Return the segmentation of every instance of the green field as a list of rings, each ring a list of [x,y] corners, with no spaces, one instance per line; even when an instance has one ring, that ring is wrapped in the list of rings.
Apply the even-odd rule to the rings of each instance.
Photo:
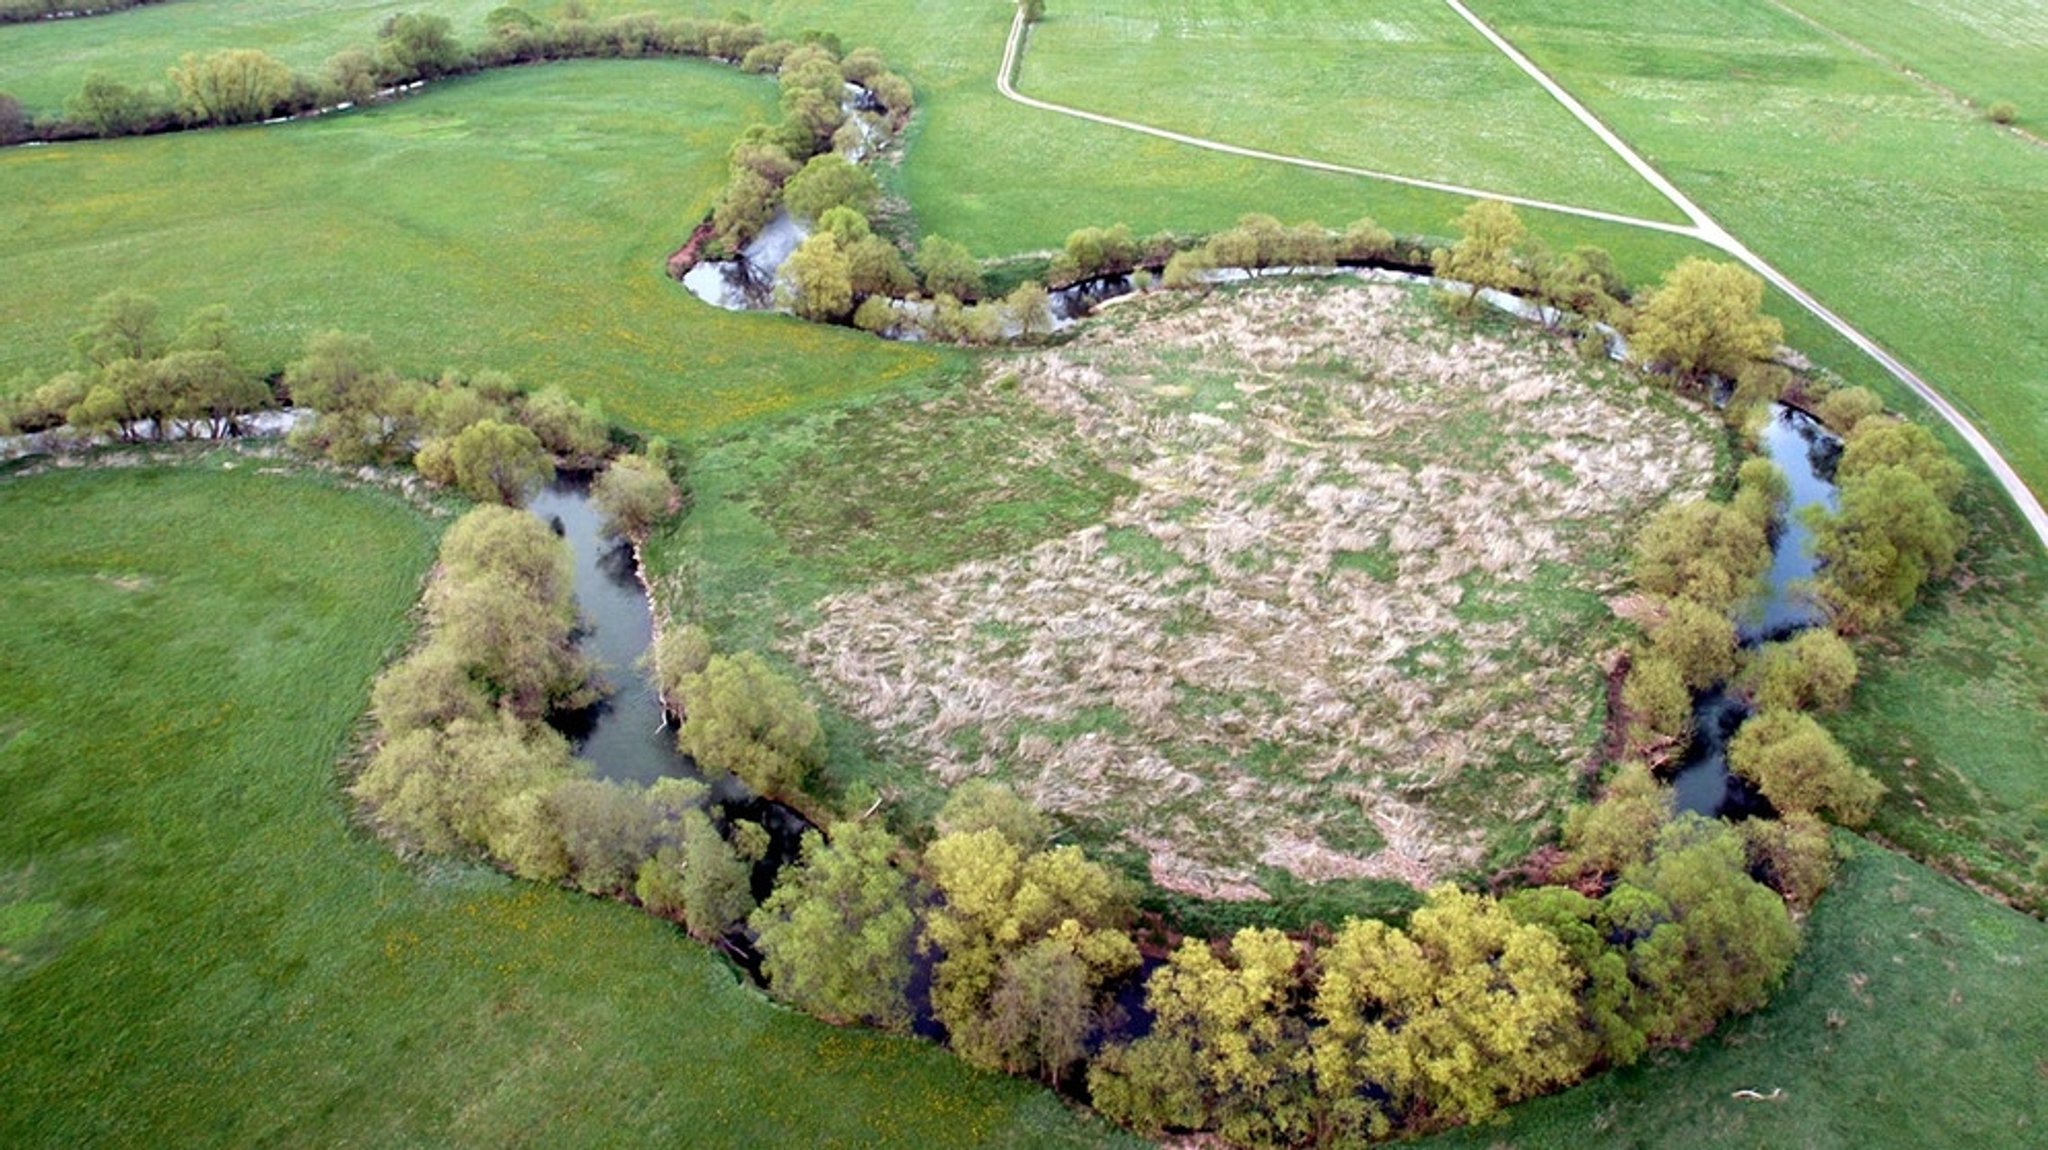
[[[1158,0],[1097,0],[1055,5],[1033,31],[1018,86],[1031,95],[1091,111],[1245,147],[1681,223],[1681,214],[1450,9],[1436,0],[1361,5],[1334,0],[1298,0],[1294,3],[1162,3]]]
[[[666,279],[662,261],[688,235],[724,177],[724,151],[744,125],[773,116],[774,89],[768,82],[700,61],[570,63],[517,69],[451,82],[424,98],[370,111],[286,126],[0,152],[0,246],[9,269],[0,286],[9,339],[0,348],[0,380],[27,369],[46,376],[71,365],[68,337],[93,299],[118,285],[157,296],[172,320],[210,302],[229,305],[244,335],[245,359],[275,369],[292,359],[311,333],[338,328],[369,335],[398,368],[426,375],[450,366],[501,369],[534,386],[560,383],[642,430],[689,437],[746,418],[835,399],[928,373],[956,358],[951,352],[887,344],[850,331],[717,311]],[[95,22],[112,28],[132,13]]]
[[[1976,421],[2038,494],[2048,495],[2048,342],[2039,338],[2040,318],[2048,308],[2048,150],[2015,137],[1780,10],[1748,0],[1598,0],[1567,6],[1533,6],[1484,0],[1472,5],[1749,246],[1917,369]],[[1983,63],[1985,77],[2048,73],[2048,48],[2014,48]],[[1963,24],[1928,25],[1922,38],[1939,50],[1965,51],[1977,34]]]
[[[1769,1008],[1729,1024],[1691,1051],[1654,1054],[1642,1065],[1515,1108],[1500,1122],[1416,1144],[1434,1150],[1562,1150],[1581,1147],[1846,1150],[2034,1146],[2048,1129],[2048,999],[2040,990],[2048,971],[2048,926],[1998,906],[1906,860],[1861,842],[1806,926],[1806,949]],[[1753,1090],[1771,1101],[1736,1099],[1740,1090]]]
[[[2048,10],[2030,0],[1780,0],[1786,6],[1898,68],[1911,71],[1982,108],[2007,100],[2019,106],[2019,125],[2038,130],[2048,119]]]
[[[638,911],[452,864],[412,868],[356,828],[333,771],[378,666],[400,646],[436,530],[395,499],[263,470],[246,456],[232,473],[214,462],[5,479],[0,494],[0,806],[0,1051],[0,1145],[578,1145],[1061,1146],[1117,1141],[1028,1084],[974,1072],[926,1044],[824,1026],[769,1004],[706,950]]]

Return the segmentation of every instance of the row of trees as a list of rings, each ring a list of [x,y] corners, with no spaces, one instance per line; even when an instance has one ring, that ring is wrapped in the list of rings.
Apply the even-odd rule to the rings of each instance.
[[[0,0],[0,24],[31,22],[62,16],[85,16],[112,13],[159,2],[162,0]]]
[[[173,336],[165,330],[159,305],[153,298],[122,289],[96,300],[72,342],[80,366],[43,382],[27,375],[12,382],[0,397],[0,433],[44,431],[67,425],[82,434],[111,436],[130,442],[142,439],[190,438],[202,433],[216,439],[239,432],[243,417],[273,405],[272,391],[258,374],[245,367],[235,353],[233,324],[225,307],[208,307],[191,314]]]

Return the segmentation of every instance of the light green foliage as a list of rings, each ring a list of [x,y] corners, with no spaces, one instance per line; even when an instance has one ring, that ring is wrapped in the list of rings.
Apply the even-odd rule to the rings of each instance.
[[[1884,792],[1883,786],[1851,760],[1847,752],[1812,717],[1796,712],[1767,710],[1746,721],[1729,745],[1730,769],[1755,783],[1776,809],[1788,813],[1828,813],[1835,821],[1850,827],[1862,826],[1874,812]]]
[[[1482,289],[1517,290],[1529,282],[1521,258],[1527,232],[1514,207],[1500,201],[1484,200],[1471,204],[1456,221],[1460,238],[1449,248],[1434,252],[1432,262],[1436,275],[1471,285],[1457,300],[1460,315],[1470,315],[1477,304],[1478,294]]]
[[[783,870],[773,893],[749,918],[764,958],[764,970],[772,993],[832,1022],[864,1021],[888,1028],[901,1028],[910,1022],[906,995],[911,973],[910,952],[915,927],[909,878],[894,865],[895,840],[881,827],[849,822],[835,829],[830,843],[815,832],[805,834],[801,863]]]
[[[1620,322],[1626,310],[1618,297],[1625,286],[1611,256],[1603,249],[1582,245],[1560,255],[1553,255],[1546,250],[1533,253],[1528,260],[1528,285],[1537,301],[1568,314],[1561,322],[1570,323],[1573,316],[1582,324]]]
[[[377,54],[385,79],[397,82],[434,78],[462,68],[468,55],[455,38],[449,20],[437,14],[403,13],[393,17],[380,29]]]
[[[527,719],[539,720],[552,706],[584,703],[589,671],[569,640],[574,617],[570,560],[566,546],[535,517],[509,508],[485,506],[468,513],[450,530],[441,553],[446,575],[430,589],[427,601],[435,631],[431,642],[466,669],[468,676],[496,703]]]
[[[1392,254],[1395,246],[1395,239],[1391,232],[1370,217],[1362,217],[1349,224],[1337,243],[1337,255],[1341,258],[1351,260],[1382,258]]]
[[[1321,955],[1321,977],[1314,996],[1314,1013],[1324,1024],[1312,1037],[1318,1088],[1338,1129],[1375,1135],[1387,1132],[1390,1114],[1363,1093],[1369,1083],[1385,1088],[1397,1113],[1420,1107],[1439,1119],[1483,1121],[1501,1106],[1576,1077],[1585,1065],[1577,995],[1583,978],[1554,934],[1540,927],[1520,924],[1492,898],[1439,886],[1403,932],[1376,920],[1350,920]]]
[[[808,156],[826,149],[841,121],[844,78],[831,54],[823,49],[806,46],[792,52],[780,71],[781,105],[792,153]]]
[[[973,1064],[1058,1076],[1066,1064],[1041,1061],[1070,1047],[1019,1022],[1020,1013],[1013,1004],[1006,1013],[995,1009],[998,995],[1018,995],[1033,974],[1050,956],[1021,957],[1043,943],[1069,952],[1084,972],[1091,1015],[1105,1005],[1095,1001],[1105,983],[1138,965],[1138,952],[1124,931],[1131,912],[1131,895],[1123,879],[1070,846],[1028,854],[994,827],[942,837],[926,851],[926,867],[944,903],[927,913],[924,945],[940,952],[932,990],[934,1014],[950,1031],[956,1051]],[[1060,1022],[1065,1015],[1025,1011],[1020,1016]]]
[[[836,322],[848,316],[853,309],[854,297],[851,266],[836,236],[830,232],[819,232],[807,238],[790,256],[777,272],[776,291],[778,301],[806,319],[822,323]]]
[[[774,797],[798,794],[808,771],[822,763],[824,735],[816,711],[802,696],[794,683],[770,668],[757,654],[745,652],[733,656],[713,655],[700,673],[683,676],[679,689],[685,717],[679,740],[682,751],[692,756],[706,773],[733,773],[759,795]]]
[[[416,428],[416,410],[423,391],[382,366],[368,338],[329,331],[309,338],[303,356],[289,365],[283,381],[293,403],[313,410],[317,417],[296,427],[290,440],[295,447],[322,455],[343,466],[390,460],[408,445]]]
[[[1630,336],[1632,354],[1645,366],[1667,370],[1689,380],[1711,374],[1733,379],[1748,363],[1769,358],[1785,336],[1781,322],[1761,313],[1763,281],[1740,265],[1688,257],[1673,268],[1637,310]]]
[[[975,778],[962,783],[953,789],[934,821],[935,830],[942,837],[994,830],[1022,853],[1034,852],[1047,844],[1051,834],[1050,821],[1042,812],[1007,785],[985,778]]]
[[[1764,524],[1728,505],[1703,500],[1669,504],[1659,510],[1637,538],[1632,571],[1639,587],[1652,594],[1687,601],[1726,612],[1756,592],[1771,555]]]
[[[1307,1021],[1294,1008],[1305,992],[1300,947],[1279,931],[1246,929],[1236,934],[1223,958],[1205,940],[1187,939],[1147,983],[1147,1007],[1155,1014],[1152,1033],[1128,1047],[1110,1047],[1089,1070],[1090,1095],[1099,1110],[1148,1136],[1157,1137],[1170,1128],[1214,1130],[1235,1146],[1295,1146],[1314,1138],[1320,1109],[1312,1087]]]
[[[178,113],[192,123],[226,125],[256,122],[268,118],[285,108],[294,96],[297,80],[289,68],[264,52],[251,49],[231,49],[213,52],[202,59],[188,52],[168,76],[176,93]]]
[[[1606,902],[1597,901],[1567,887],[1541,886],[1513,892],[1502,903],[1518,922],[1542,927],[1555,935],[1584,977],[1579,990],[1582,1029],[1575,1042],[1576,1056],[1589,1065],[1599,1062],[1622,1067],[1637,1061],[1648,1047],[1628,950],[1611,945]]]
[[[1839,859],[1827,824],[1812,814],[1792,812],[1778,819],[1749,819],[1740,824],[1751,869],[1796,907],[1809,910],[1834,879]]]
[[[1675,666],[1688,689],[1698,691],[1727,679],[1736,668],[1736,634],[1733,622],[1722,612],[1689,599],[1673,599],[1665,601],[1663,617],[1648,630],[1652,651]]]
[[[664,699],[680,698],[681,686],[687,678],[700,674],[707,668],[714,652],[708,633],[701,626],[687,624],[666,628],[656,640],[653,655]]]
[[[1753,656],[1743,674],[1744,684],[1761,710],[1838,710],[1847,704],[1858,676],[1858,661],[1851,646],[1830,628],[1809,628],[1788,641],[1766,645]]]
[[[1167,290],[1182,291],[1199,289],[1206,285],[1205,274],[1213,269],[1213,265],[1205,251],[1179,251],[1170,256],[1162,271],[1161,286]]]
[[[1859,387],[1842,387],[1832,391],[1817,404],[1817,412],[1822,421],[1839,436],[1850,437],[1864,421],[1883,414],[1885,409],[1881,398],[1867,388]]]
[[[1952,503],[1962,487],[1965,472],[1928,429],[1918,424],[1895,420],[1863,419],[1848,434],[1834,479],[1846,489],[1880,468],[1897,467],[1915,474],[1944,504]]]
[[[432,853],[495,845],[507,829],[506,802],[526,792],[542,791],[572,776],[577,768],[562,737],[544,727],[503,714],[479,719],[457,719],[441,731],[423,727],[399,736],[383,745],[351,789],[375,811],[378,824],[412,846]]]
[[[907,296],[916,290],[918,280],[905,263],[901,253],[894,244],[880,236],[864,235],[848,243],[842,240],[842,248],[846,257],[849,285],[855,296],[864,298],[879,295],[898,297]]]
[[[109,292],[94,300],[87,317],[87,325],[72,336],[71,342],[75,351],[92,365],[101,369],[118,360],[149,360],[164,352],[165,341],[159,329],[160,307],[155,298],[124,288]]]
[[[386,736],[398,736],[415,730],[445,727],[459,719],[481,720],[491,707],[480,686],[471,678],[467,664],[453,647],[443,644],[429,644],[392,667],[378,679],[373,694],[372,711]]]
[[[78,94],[65,103],[65,116],[100,136],[123,136],[142,130],[160,112],[150,95],[100,72],[95,72],[88,76]]]
[[[659,523],[675,513],[682,496],[665,466],[643,455],[629,454],[613,460],[592,484],[592,502],[603,517],[606,533],[634,539],[642,538]]]
[[[1611,930],[1633,939],[1629,960],[1639,985],[1646,1031],[1654,1041],[1689,1041],[1705,1035],[1726,1015],[1755,1009],[1765,1003],[1798,951],[1798,935],[1778,895],[1748,877],[1741,835],[1728,825],[1687,815],[1670,824],[1660,837],[1652,861],[1625,873],[1622,886],[1608,896],[1604,913]]]
[[[800,219],[816,221],[834,208],[845,208],[866,216],[873,208],[880,193],[874,179],[866,169],[833,152],[826,152],[812,158],[784,186],[784,203],[792,215]]]
[[[1842,484],[1839,513],[1821,520],[1816,545],[1825,562],[1821,585],[1844,627],[1870,630],[1896,620],[1913,601],[1926,581],[1946,575],[1963,543],[1964,526],[1942,498],[1913,468],[1885,464],[1861,472]]]
[[[1745,459],[1738,470],[1738,486],[1729,507],[1735,513],[1766,530],[1779,520],[1789,492],[1789,486],[1782,472],[1772,460],[1761,456]],[[1730,530],[1740,530],[1734,524],[1728,524]]]
[[[1658,782],[1644,763],[1633,761],[1622,764],[1598,801],[1572,809],[1562,839],[1572,862],[1581,873],[1619,874],[1629,866],[1646,861],[1659,832],[1673,816],[1673,800],[1670,788]]]
[[[1043,335],[1052,331],[1052,315],[1049,308],[1049,297],[1045,287],[1034,281],[1026,281],[1017,288],[1003,301],[1002,312],[1007,321],[1015,326],[1025,336]]]
[[[933,296],[949,295],[960,301],[971,301],[979,298],[984,290],[981,268],[964,245],[937,235],[926,236],[918,246],[914,263],[924,282],[926,291]]]
[[[554,464],[541,440],[526,427],[485,419],[464,429],[449,444],[449,459],[456,482],[463,492],[479,502],[495,501],[510,506],[520,506],[554,477]]]
[[[701,939],[712,939],[735,927],[756,909],[751,884],[752,868],[736,849],[738,844],[728,845],[704,813],[693,811],[684,814],[681,826],[685,923],[692,934]],[[756,824],[735,824],[735,839],[740,840],[739,827],[744,826],[760,831]]]
[[[545,801],[568,862],[568,875],[583,892],[604,897],[615,896],[629,889],[644,861],[653,853],[660,827],[641,787],[606,780],[574,779],[558,784],[547,792]]]
[[[550,454],[578,465],[587,466],[601,459],[609,449],[609,430],[601,404],[580,402],[558,386],[550,386],[528,397],[519,405],[518,422],[533,433]]]
[[[354,47],[337,52],[327,60],[322,69],[323,100],[335,103],[361,103],[373,98],[378,88],[378,68],[376,58],[364,48]]]

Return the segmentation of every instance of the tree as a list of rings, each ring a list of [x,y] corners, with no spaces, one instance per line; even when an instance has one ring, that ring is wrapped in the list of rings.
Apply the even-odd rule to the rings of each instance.
[[[1015,325],[1022,335],[1030,336],[1047,334],[1054,328],[1047,290],[1035,281],[1025,281],[1003,301],[1002,310],[1007,321]]]
[[[845,207],[865,217],[871,211],[881,192],[868,171],[834,152],[826,152],[812,158],[784,185],[784,203],[793,216],[806,220],[817,221],[830,209]]]
[[[1954,562],[1963,542],[1963,526],[1938,493],[1916,471],[1887,464],[1858,473],[1842,485],[1839,512],[1820,519],[1816,546],[1824,562],[1821,587],[1845,626],[1868,629],[1898,619],[1928,580],[1945,574]]]
[[[1770,547],[1764,524],[1739,513],[1727,505],[1704,500],[1668,504],[1654,515],[1635,542],[1633,571],[1638,587],[1651,594],[1688,601],[1726,612],[1756,594],[1770,562]]]
[[[555,706],[574,706],[588,701],[589,668],[570,642],[575,617],[568,550],[536,517],[504,507],[479,507],[452,527],[441,548],[443,575],[429,590],[427,601],[436,646],[443,647],[491,702],[526,719],[538,720]]]
[[[167,345],[158,325],[160,309],[154,298],[124,288],[115,290],[97,298],[88,312],[87,326],[73,335],[71,342],[78,354],[94,366],[103,369],[117,360],[150,360],[161,354]]]
[[[156,112],[149,97],[144,93],[119,82],[101,71],[88,75],[79,93],[65,104],[65,113],[68,118],[82,125],[98,136],[111,137],[133,134],[147,127]]]
[[[1775,319],[1761,314],[1764,282],[1739,265],[1690,257],[1678,263],[1638,310],[1630,336],[1632,353],[1641,364],[1671,371],[1690,381],[1711,374],[1733,379],[1748,362],[1769,359],[1783,338],[1783,326]]]
[[[1616,322],[1625,310],[1617,298],[1624,285],[1609,253],[1596,247],[1580,246],[1560,256],[1553,256],[1546,251],[1531,257],[1529,269],[1529,285],[1536,300],[1560,314],[1546,319],[1546,325],[1554,328],[1575,316],[1584,324]]]
[[[1898,420],[1860,419],[1848,436],[1834,476],[1837,484],[1847,487],[1880,468],[1898,467],[1915,474],[1944,504],[1952,503],[1961,490],[1966,473],[1928,429],[1919,425]]]
[[[682,683],[689,677],[702,673],[708,666],[714,652],[708,633],[700,626],[683,625],[666,628],[655,641],[653,655],[664,699],[680,696]]]
[[[1653,651],[1676,666],[1685,685],[1692,691],[1703,690],[1727,679],[1735,670],[1736,634],[1733,622],[1722,612],[1687,599],[1666,600],[1664,617],[1650,629],[1649,637]]]
[[[867,88],[893,122],[899,125],[908,119],[914,109],[915,104],[913,87],[907,79],[891,70],[874,75],[867,83]]]
[[[864,235],[849,244],[842,240],[842,248],[845,253],[851,290],[855,296],[863,298],[879,295],[895,297],[905,296],[917,290],[917,281],[894,244],[880,236]]]
[[[453,35],[452,26],[446,18],[432,14],[401,13],[388,20],[379,34],[378,59],[386,77],[395,82],[404,82],[417,79],[430,80],[460,69],[466,62],[464,51]]]
[[[907,993],[911,975],[910,948],[915,927],[909,878],[894,866],[895,840],[879,826],[849,822],[836,828],[829,843],[815,831],[805,833],[800,863],[784,869],[772,894],[749,918],[763,956],[763,969],[772,993],[830,1022],[862,1021],[897,1030],[909,1024]]]
[[[507,829],[504,806],[517,795],[546,790],[574,775],[578,767],[561,737],[545,727],[526,724],[504,712],[493,717],[456,719],[444,730],[418,728],[384,742],[351,790],[374,811],[380,825],[417,849],[440,853],[489,844]]]
[[[1526,239],[1526,229],[1513,207],[1501,201],[1481,200],[1469,206],[1456,222],[1461,237],[1449,248],[1434,252],[1432,263],[1437,276],[1470,285],[1458,301],[1459,315],[1470,315],[1476,307],[1479,293],[1486,288],[1510,291],[1526,286],[1527,278],[1518,255]]]
[[[1637,1011],[1651,1041],[1687,1042],[1708,1034],[1725,1015],[1762,1006],[1798,951],[1798,935],[1781,898],[1749,877],[1741,835],[1727,824],[1685,814],[1664,829],[1650,862],[1625,872],[1622,883],[1603,900],[1602,925],[1609,937],[1622,940],[1637,988]]]
[[[1631,746],[1640,751],[1662,751],[1669,756],[1680,753],[1688,739],[1692,708],[1691,696],[1686,687],[1683,674],[1675,661],[1651,652],[1638,652],[1623,684],[1622,702],[1629,718],[1628,738]]]
[[[1775,808],[1784,813],[1829,813],[1837,822],[1850,827],[1860,826],[1872,816],[1886,788],[1851,760],[1847,752],[1811,716],[1791,711],[1765,711],[1747,720],[1729,743],[1729,769],[1755,783]]]
[[[1405,932],[1375,920],[1350,920],[1323,954],[1313,1011],[1325,1024],[1312,1038],[1318,1088],[1339,1130],[1384,1135],[1391,1119],[1369,1090],[1377,1085],[1395,1107],[1449,1121],[1483,1121],[1503,1105],[1575,1078],[1584,1067],[1577,996],[1583,977],[1550,931],[1519,923],[1493,899],[1444,886],[1434,889]]]
[[[821,232],[808,237],[791,255],[777,272],[777,296],[800,316],[814,322],[835,322],[846,317],[853,309],[853,291],[851,267],[836,237],[831,232]]]
[[[679,686],[686,716],[679,739],[681,749],[710,775],[733,773],[757,794],[774,798],[798,793],[806,773],[823,762],[823,731],[815,709],[801,697],[795,685],[750,651],[733,656],[713,655],[701,673],[685,677]]]
[[[984,290],[981,268],[964,245],[940,236],[928,236],[919,244],[914,263],[924,280],[926,291],[935,297],[941,294],[951,295],[958,301],[971,301],[980,297]]]
[[[606,533],[640,540],[659,522],[673,513],[680,500],[680,493],[665,467],[644,455],[630,454],[615,459],[597,478],[592,487],[592,502],[602,515]]]
[[[1033,852],[1046,845],[1051,833],[1050,822],[1042,812],[1008,786],[990,779],[976,778],[962,783],[954,789],[934,820],[934,828],[941,837],[972,833],[993,829],[1022,852]]]
[[[1306,1019],[1295,1011],[1296,1000],[1304,994],[1299,946],[1277,930],[1247,928],[1234,935],[1224,956],[1203,940],[1186,940],[1148,981],[1146,1001],[1155,1018],[1151,1033],[1127,1048],[1109,1048],[1089,1071],[1090,1095],[1102,1113],[1155,1139],[1169,1129],[1213,1129],[1234,1146],[1287,1147],[1313,1142],[1319,1108],[1313,1091]]]
[[[10,93],[0,92],[0,145],[9,145],[25,139],[29,136],[32,125],[20,101]]]
[[[485,419],[461,431],[450,444],[450,458],[458,486],[467,495],[480,502],[494,501],[510,506],[520,506],[554,477],[554,463],[538,437],[529,428]]]
[[[1025,975],[1016,969],[1017,962],[1051,962],[1048,955],[1025,961],[1025,952],[1044,943],[1067,950],[1085,973],[1091,1029],[1107,1003],[1097,1000],[1104,983],[1138,966],[1138,951],[1123,931],[1131,912],[1130,892],[1121,877],[1091,861],[1075,846],[1028,854],[994,828],[940,837],[926,853],[926,866],[943,902],[927,915],[924,946],[943,955],[934,969],[932,999],[935,1016],[949,1029],[956,1052],[972,1064],[1059,1077],[1065,1065],[1042,1062],[1049,1051],[1067,1049],[1066,1044],[997,1016],[995,996]]]
[[[582,891],[605,898],[628,890],[642,864],[653,852],[659,825],[640,788],[608,780],[570,779],[557,784],[548,792],[546,801],[570,867],[568,875]]]
[[[178,350],[151,364],[159,388],[170,398],[170,416],[188,429],[203,422],[213,438],[221,438],[234,428],[239,417],[270,403],[269,389],[258,379],[236,367],[225,352],[217,350]]]
[[[1858,675],[1858,661],[1849,644],[1830,628],[1811,628],[1784,642],[1768,644],[1759,651],[1745,670],[1743,682],[1760,709],[1770,711],[1812,709],[1826,711],[1837,710],[1847,703]]]
[[[1657,781],[1646,764],[1634,761],[1622,764],[1599,801],[1572,809],[1563,834],[1564,847],[1580,873],[1619,874],[1627,867],[1648,860],[1651,847],[1662,828],[1674,815],[1672,790]]]
[[[830,53],[818,48],[803,48],[791,53],[780,71],[781,107],[793,147],[792,154],[814,155],[826,148],[843,115],[844,77]]]
[[[499,577],[521,595],[546,605],[566,628],[573,620],[573,561],[568,546],[535,516],[509,507],[486,505],[474,508],[456,521],[443,538],[440,550],[441,563],[450,581],[463,582]]]
[[[1832,881],[1839,860],[1827,826],[1817,816],[1795,813],[1776,819],[1749,819],[1740,824],[1751,872],[1795,906],[1809,909]]]
[[[189,123],[229,125],[265,120],[287,106],[293,99],[299,82],[290,69],[264,52],[248,49],[225,49],[201,58],[188,52],[168,73],[177,97],[177,110]]]
[[[1866,420],[1882,414],[1885,410],[1882,400],[1868,389],[1860,387],[1847,387],[1834,389],[1818,404],[1816,410],[1822,421],[1838,435],[1847,438]]]
[[[373,690],[372,711],[384,736],[388,738],[421,729],[445,728],[459,719],[481,720],[490,712],[490,703],[456,650],[445,644],[431,643],[392,667],[378,679]]]
[[[545,450],[559,458],[587,464],[601,459],[610,447],[609,429],[601,406],[595,401],[580,403],[559,386],[550,386],[527,398],[519,405],[518,421],[536,436]]]
[[[708,941],[721,936],[743,921],[757,908],[751,887],[752,867],[716,830],[708,817],[698,810],[685,813],[681,824],[685,923],[693,936]]]
[[[1614,943],[1607,920],[1608,901],[1593,899],[1567,887],[1541,886],[1517,891],[1505,897],[1502,904],[1518,922],[1541,927],[1554,934],[1584,978],[1578,994],[1582,1030],[1573,1045],[1573,1059],[1587,1066],[1603,1060],[1614,1067],[1633,1064],[1648,1049],[1648,1039],[1628,947]],[[1666,942],[1678,935],[1676,926],[1664,924]]]

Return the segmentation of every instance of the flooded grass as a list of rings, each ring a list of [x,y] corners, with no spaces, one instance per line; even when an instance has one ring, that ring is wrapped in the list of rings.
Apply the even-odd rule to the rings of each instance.
[[[355,828],[334,771],[379,665],[399,648],[433,545],[433,526],[397,500],[312,479],[215,466],[55,473],[0,484],[0,668],[0,1026],[0,1145],[29,1148],[90,1144],[518,1146],[544,1131],[547,1145],[1089,1146],[1130,1144],[1028,1084],[971,1071],[935,1046],[824,1026],[768,1003],[708,951],[640,912],[453,862],[411,867]]]

